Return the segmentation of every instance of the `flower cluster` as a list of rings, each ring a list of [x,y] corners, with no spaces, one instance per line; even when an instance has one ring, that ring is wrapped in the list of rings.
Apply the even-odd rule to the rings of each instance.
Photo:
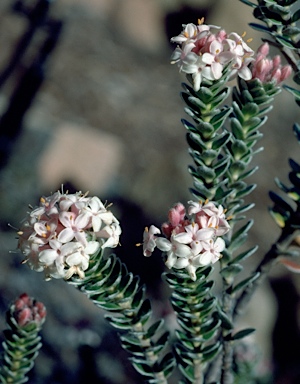
[[[24,262],[28,262],[31,268],[37,271],[44,271],[47,278],[62,278],[69,279],[73,274],[77,274],[80,278],[84,278],[84,271],[88,268],[90,256],[98,252],[100,248],[112,248],[118,246],[121,229],[118,221],[112,213],[106,208],[98,197],[89,197],[79,192],[75,194],[64,194],[59,191],[48,197],[41,197],[40,206],[30,212],[26,220],[18,233],[19,237],[18,247],[25,256]]]
[[[177,203],[174,207],[170,209],[168,216],[169,222],[162,224],[162,231],[165,237],[158,236],[161,232],[158,228],[152,225],[149,229],[145,228],[143,242],[143,252],[144,256],[150,256],[156,247],[167,254],[166,265],[169,268],[186,269],[192,280],[196,281],[196,268],[214,263],[221,257],[221,253],[225,248],[225,242],[221,237],[229,231],[230,227],[226,219],[224,210],[221,205],[217,207],[213,202],[199,202],[189,201],[188,214],[190,218],[186,217],[186,210],[182,203]]]
[[[285,80],[291,75],[292,69],[290,65],[281,66],[281,59],[279,55],[277,55],[272,59],[268,58],[269,50],[269,44],[264,42],[259,48],[255,59],[251,65],[252,77],[253,79],[256,78],[260,80],[261,82],[265,83],[270,82],[274,82],[276,85]]]
[[[12,315],[18,325],[23,328],[30,324],[34,323],[38,325],[42,324],[44,322],[46,315],[46,309],[43,303],[39,302],[30,297],[25,293],[18,297],[13,304],[11,308]]]
[[[203,79],[212,80],[217,80],[221,78],[225,68],[230,67],[230,77],[237,73],[243,80],[250,80],[252,76],[251,72],[248,66],[253,59],[254,52],[246,43],[241,36],[236,33],[227,34],[225,30],[220,30],[215,34],[211,30],[219,27],[203,24],[203,20],[199,20],[198,25],[190,23],[183,26],[184,28],[180,35],[172,38],[171,42],[179,44],[171,56],[171,64],[177,63],[181,71],[192,75],[195,92],[199,90]]]

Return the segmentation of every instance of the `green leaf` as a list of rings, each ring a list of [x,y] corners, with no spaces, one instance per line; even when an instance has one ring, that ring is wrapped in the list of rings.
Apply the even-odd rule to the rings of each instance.
[[[300,91],[293,88],[289,86],[285,85],[283,87],[292,94],[294,95],[292,96],[294,96],[296,100],[300,100]]]
[[[224,268],[220,271],[220,274],[225,278],[231,278],[235,276],[240,273],[243,269],[243,267],[239,264],[230,264],[230,265]]]
[[[286,37],[281,36],[277,35],[276,36],[276,41],[278,42],[285,47],[289,48],[290,49],[295,49],[295,47],[293,41],[291,40]]]
[[[271,29],[267,27],[260,24],[254,23],[249,23],[249,26],[256,30],[261,31],[259,32],[271,33]]]
[[[253,328],[246,328],[248,329],[244,329],[232,335],[231,336],[230,340],[239,340],[253,333],[254,331],[255,333],[255,329]]]
[[[124,330],[128,330],[132,328],[132,324],[130,320],[131,319],[128,319],[120,317],[114,317],[109,315],[105,315],[106,320],[114,327],[118,329]]]
[[[240,0],[241,2],[245,4],[254,8],[257,6],[257,5],[247,0]]]
[[[226,329],[227,330],[232,330],[234,328],[234,324],[233,323],[229,318],[225,312],[223,312],[219,307],[217,314],[217,315],[220,319],[222,323],[222,328]]]
[[[246,251],[241,253],[230,261],[228,265],[235,264],[244,260],[251,256],[257,251],[258,247],[259,246],[255,246]]]
[[[135,368],[137,372],[141,374],[143,376],[149,377],[153,377],[153,371],[152,369],[148,364],[141,360],[139,360],[135,358],[130,358],[130,359],[132,362],[133,367]]]
[[[160,329],[164,323],[164,320],[162,319],[160,319],[152,325],[150,326],[145,335],[145,338],[148,339],[152,338]]]
[[[213,149],[218,149],[222,147],[227,143],[230,138],[230,133],[228,132],[223,132],[223,133],[215,137],[217,138],[213,139],[212,148]]]
[[[227,117],[230,113],[231,112],[231,108],[226,107],[226,108],[224,107],[216,114],[211,118],[210,123],[214,126],[215,130],[220,128],[224,123]]]
[[[219,342],[218,342],[209,347],[211,347],[212,348],[208,348],[206,352],[203,352],[202,363],[207,362],[211,360],[217,356],[221,351],[221,347],[222,348]]]
[[[163,372],[165,377],[167,378],[173,370],[176,364],[176,361],[172,353],[167,353],[160,362],[158,366],[158,370],[159,372]]]
[[[300,125],[296,123],[293,125],[293,131],[296,136],[298,141],[300,142]]]
[[[247,187],[242,190],[241,190],[236,193],[236,197],[239,198],[246,196],[249,194],[256,188],[256,184],[254,184],[247,186]]]
[[[232,294],[235,293],[244,288],[247,286],[250,286],[256,280],[257,280],[260,275],[260,274],[258,271],[251,276],[243,280],[234,287],[232,289],[230,293]]]
[[[234,136],[238,139],[242,140],[246,137],[245,136],[244,130],[240,122],[237,118],[234,117],[230,119],[231,129]]]

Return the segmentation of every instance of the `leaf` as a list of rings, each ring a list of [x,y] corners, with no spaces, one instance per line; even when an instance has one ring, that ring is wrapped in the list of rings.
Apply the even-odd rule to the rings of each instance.
[[[245,4],[254,8],[257,6],[257,5],[247,0],[240,0],[241,2]]]
[[[237,263],[242,261],[253,255],[256,252],[258,248],[258,246],[255,246],[250,249],[244,252],[243,252],[237,256],[229,262],[229,265]]]
[[[220,128],[224,123],[225,120],[230,113],[231,112],[231,108],[222,108],[220,111],[211,118],[210,123],[214,126],[215,130]]]
[[[130,359],[132,362],[132,364],[138,373],[140,373],[142,376],[153,377],[153,371],[152,369],[148,364],[141,360],[139,360],[135,358],[130,358]]]
[[[236,195],[237,198],[240,198],[245,196],[249,194],[256,188],[256,184],[253,184],[248,186],[242,190],[237,192]]]
[[[159,365],[159,372],[161,372],[163,371],[165,377],[167,378],[173,370],[176,364],[176,361],[172,353],[167,353],[160,362]]]
[[[224,268],[220,271],[221,276],[222,276],[225,278],[232,278],[242,271],[243,269],[243,267],[239,264],[232,264]]]
[[[210,347],[209,349],[207,346],[207,351],[203,353],[202,361],[203,363],[211,360],[217,355],[219,354],[221,350],[221,346],[219,342],[217,342],[211,346]]]
[[[230,135],[232,135],[228,132],[225,132],[217,136],[216,137],[213,141],[212,145],[212,149],[218,149],[225,145],[228,141],[230,139]]]
[[[134,322],[134,324],[138,323],[142,323],[143,325],[148,321],[150,317],[152,312],[151,308],[151,304],[149,299],[146,299],[142,304],[136,316],[136,318]]]
[[[256,30],[261,31],[259,32],[271,33],[271,29],[267,27],[260,24],[254,23],[249,23],[249,26]]]
[[[220,319],[222,323],[222,327],[227,330],[229,330],[233,329],[234,325],[225,312],[223,312],[219,307],[217,314],[217,315]]]
[[[293,130],[295,135],[296,135],[298,141],[300,142],[300,125],[296,123],[293,125]]]
[[[294,95],[292,96],[294,96],[296,100],[300,100],[300,91],[297,90],[289,86],[285,85],[283,85],[284,89],[285,89],[292,94]]]
[[[232,288],[230,293],[232,294],[237,292],[245,287],[250,285],[256,280],[257,280],[260,275],[260,274],[258,271],[251,276],[243,280],[234,287]]]
[[[145,335],[145,338],[148,339],[152,338],[159,330],[162,326],[164,324],[164,320],[162,319],[160,319],[152,325],[150,326]]]
[[[277,41],[282,45],[285,47],[289,48],[290,49],[296,49],[292,40],[290,40],[286,37],[281,36],[277,35],[276,36],[276,41]]]
[[[275,206],[273,209],[275,208],[276,212],[277,210],[281,213],[283,213],[287,212],[290,214],[294,213],[293,212],[293,208],[282,198],[279,195],[272,191],[270,191],[269,194],[270,197],[273,202],[274,202]]]
[[[255,329],[253,328],[248,328],[243,330],[242,330],[232,335],[231,334],[230,340],[239,340],[253,333],[254,331],[255,333]]]

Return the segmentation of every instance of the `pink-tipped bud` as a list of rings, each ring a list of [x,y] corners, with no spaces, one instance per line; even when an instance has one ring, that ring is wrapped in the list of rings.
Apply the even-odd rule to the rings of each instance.
[[[271,78],[274,82],[274,79],[277,85],[280,81],[281,75],[281,69],[279,68],[275,69],[274,69],[271,74]]]
[[[259,54],[261,54],[266,57],[269,53],[269,44],[267,43],[262,44],[258,49],[257,52]]]
[[[167,223],[163,223],[161,227],[163,233],[166,237],[167,238],[169,239],[170,238],[172,233],[173,227],[171,224]]]
[[[277,55],[273,58],[272,62],[273,60],[273,67],[276,68],[280,67],[281,65],[281,59],[279,55]]]
[[[292,67],[290,65],[286,65],[282,67],[281,72],[280,82],[281,82],[287,79],[292,73]]]
[[[216,36],[219,41],[221,42],[227,38],[227,34],[225,30],[220,30],[217,34]]]
[[[43,303],[38,302],[34,299],[30,297],[25,293],[19,296],[19,297],[12,306],[12,314],[17,323],[20,327],[24,327],[30,323],[36,323],[38,326],[43,321],[46,316],[46,309]]]
[[[178,226],[183,219],[184,221],[184,219],[186,212],[184,205],[181,203],[177,203],[174,207],[169,210],[168,216],[170,224],[174,227]]]

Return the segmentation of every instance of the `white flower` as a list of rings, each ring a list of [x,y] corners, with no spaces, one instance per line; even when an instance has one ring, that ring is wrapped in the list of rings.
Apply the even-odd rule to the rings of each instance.
[[[143,252],[144,256],[149,257],[153,252],[156,246],[156,242],[157,236],[154,236],[161,233],[159,229],[153,225],[151,225],[149,230],[147,227],[146,227],[144,231],[143,238]]]
[[[189,258],[192,254],[191,248],[186,245],[182,244],[174,239],[173,235],[170,241],[164,238],[157,238],[156,243],[157,247],[162,251],[167,253],[167,257],[166,266],[170,269],[174,266],[177,260],[177,258]]]

